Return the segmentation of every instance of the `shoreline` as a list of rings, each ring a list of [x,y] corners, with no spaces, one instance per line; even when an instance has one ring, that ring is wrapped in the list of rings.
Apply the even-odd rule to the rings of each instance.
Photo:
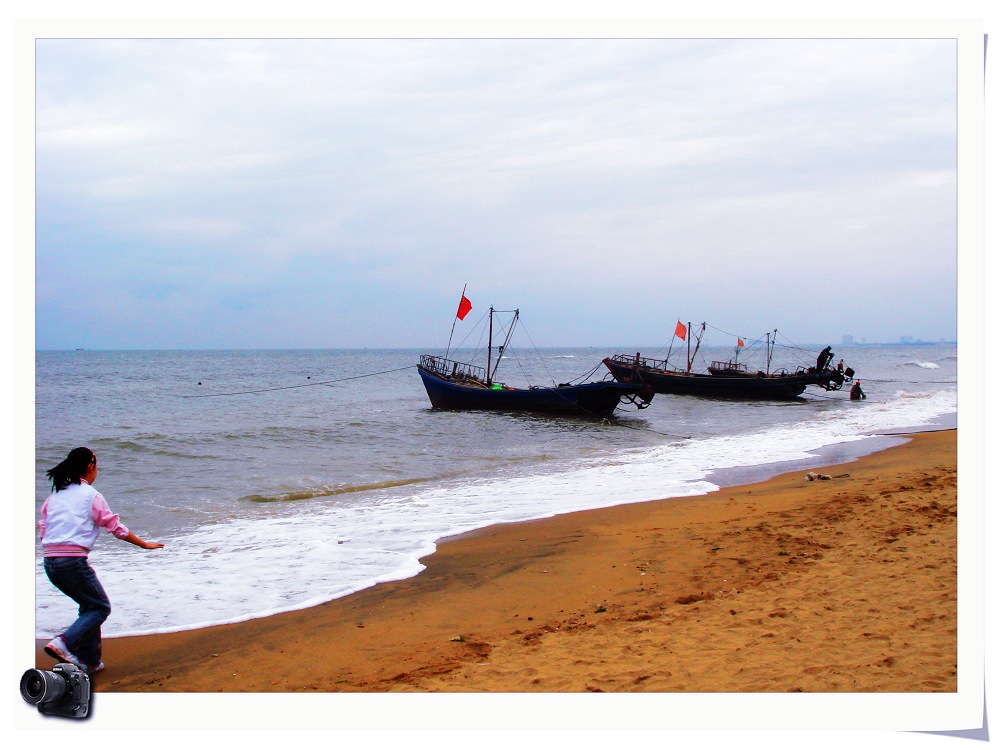
[[[652,501],[570,513],[534,521],[492,526],[440,541],[418,576],[382,584],[315,607],[202,629],[104,639],[105,671],[92,677],[100,692],[785,692],[954,692],[957,688],[957,544],[956,533],[957,429],[913,433],[906,443],[814,470],[833,479],[808,482],[805,469],[794,469],[761,482],[724,487],[707,495]],[[52,667],[37,642],[37,667]]]

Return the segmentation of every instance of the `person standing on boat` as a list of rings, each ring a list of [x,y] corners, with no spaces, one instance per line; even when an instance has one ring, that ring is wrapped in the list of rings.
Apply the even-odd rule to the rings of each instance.
[[[110,602],[96,574],[89,564],[88,555],[102,528],[118,538],[145,549],[163,548],[164,544],[142,540],[121,523],[118,515],[112,513],[102,495],[92,486],[98,475],[97,457],[89,448],[81,447],[72,450],[65,460],[47,472],[53,491],[42,505],[39,527],[43,550],[43,564],[47,577],[56,587],[79,605],[78,617],[73,624],[44,647],[46,653],[58,661],[70,663],[90,673],[103,670],[101,626],[111,612]]]
[[[861,400],[866,399],[866,395],[861,388],[861,384],[860,379],[854,383],[851,389],[850,394],[850,398],[852,401],[857,400]]]
[[[816,366],[816,371],[821,372],[825,371],[833,357],[831,346],[828,346],[821,351],[817,359]]]

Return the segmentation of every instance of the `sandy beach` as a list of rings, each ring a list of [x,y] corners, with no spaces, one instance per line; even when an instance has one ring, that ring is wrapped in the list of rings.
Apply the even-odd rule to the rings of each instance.
[[[105,639],[106,670],[92,678],[100,692],[534,692],[951,692],[957,690],[957,432],[950,430],[915,435],[910,442],[845,464],[812,470],[830,478],[809,480],[806,471],[794,471],[757,484],[726,488],[705,496],[628,505],[491,528],[442,542],[416,578],[381,585],[318,607],[235,624],[170,634]],[[37,667],[53,665],[38,645]]]

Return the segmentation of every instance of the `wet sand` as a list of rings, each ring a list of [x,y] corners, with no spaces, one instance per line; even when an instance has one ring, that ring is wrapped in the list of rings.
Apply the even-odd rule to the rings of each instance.
[[[628,505],[491,528],[442,542],[416,578],[382,585],[321,606],[241,623],[171,634],[105,639],[106,670],[92,677],[99,692],[689,692],[953,692],[957,690],[957,431],[915,434],[912,441],[848,463],[812,470],[831,478],[810,480],[802,469],[760,483],[723,489],[705,496]],[[38,644],[37,667],[52,666]]]

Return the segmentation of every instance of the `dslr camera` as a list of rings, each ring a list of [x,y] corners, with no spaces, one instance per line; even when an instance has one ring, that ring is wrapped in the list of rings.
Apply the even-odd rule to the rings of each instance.
[[[67,663],[58,663],[51,670],[29,669],[23,675],[20,682],[20,691],[23,699],[30,705],[36,705],[41,714],[77,718],[85,718],[88,714],[91,696],[91,686],[89,674],[74,665]]]

